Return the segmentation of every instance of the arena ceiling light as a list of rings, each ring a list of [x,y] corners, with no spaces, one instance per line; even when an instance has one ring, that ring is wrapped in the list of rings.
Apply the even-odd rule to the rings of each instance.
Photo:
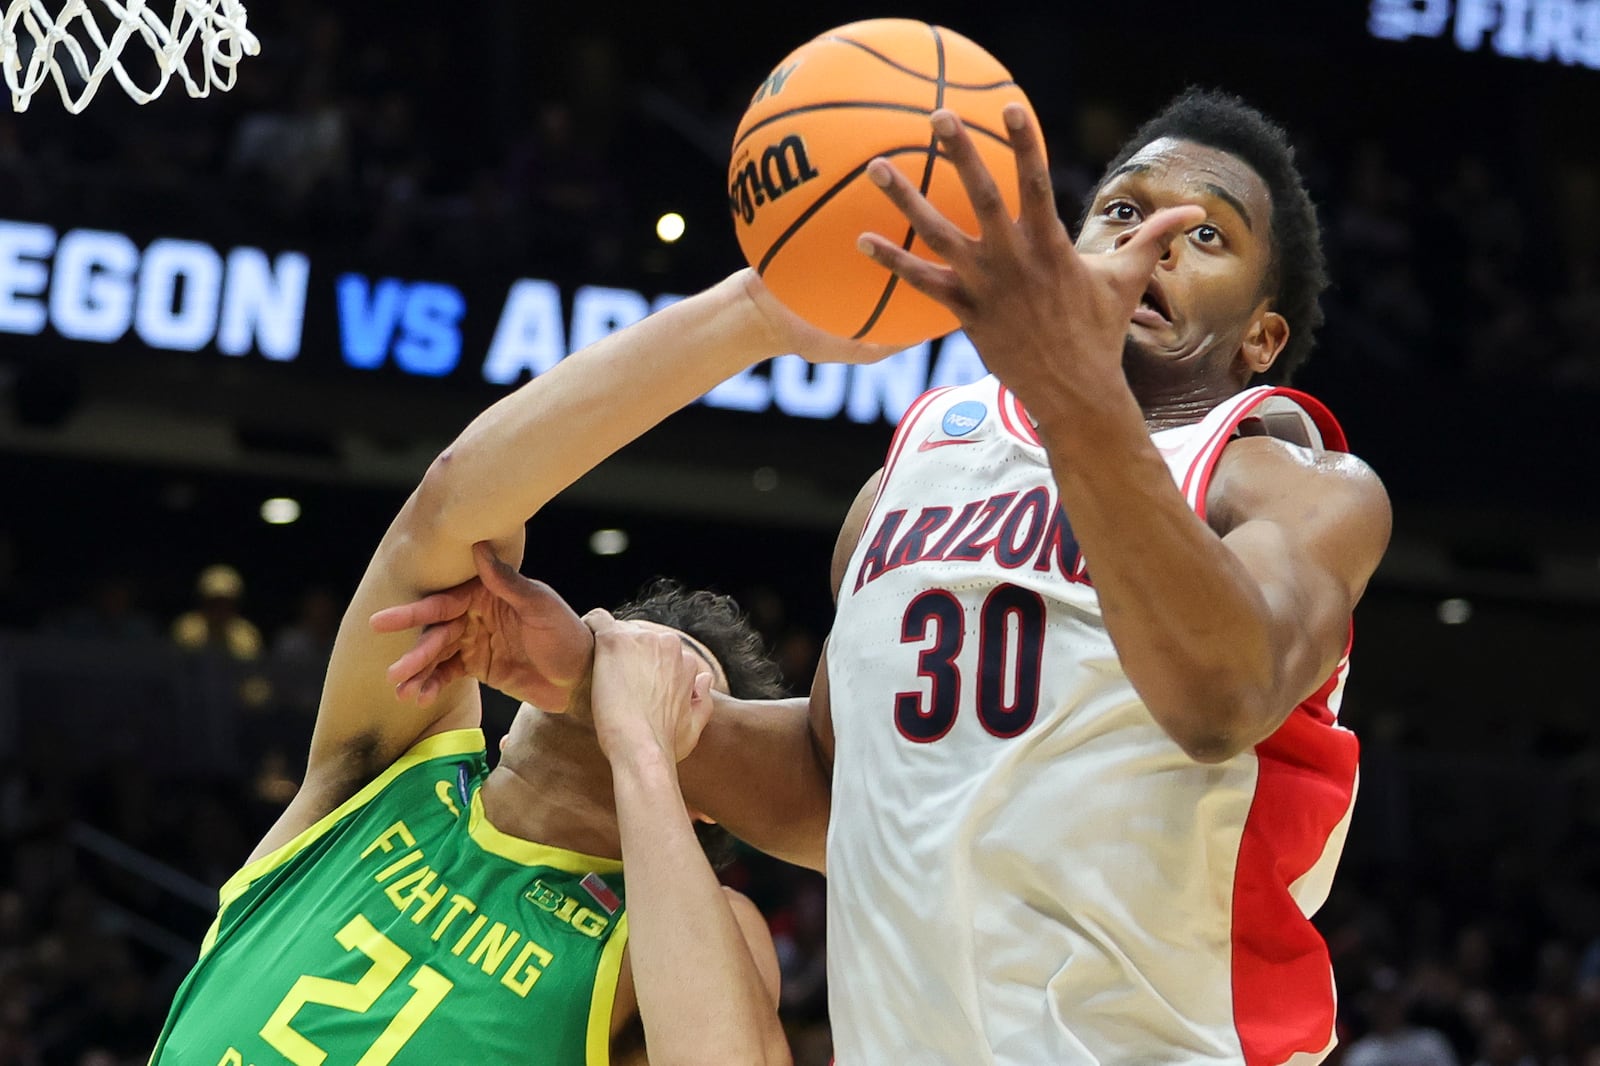
[[[664,214],[657,220],[655,230],[657,236],[663,243],[674,243],[682,237],[686,230],[686,222],[683,216],[676,212],[669,212]]]
[[[629,543],[628,535],[621,529],[610,528],[593,531],[589,539],[589,548],[594,555],[609,556],[621,554],[627,550]]]
[[[285,525],[294,523],[301,517],[301,505],[296,499],[285,497],[276,497],[265,500],[262,504],[260,510],[261,517],[266,523],[274,525]]]

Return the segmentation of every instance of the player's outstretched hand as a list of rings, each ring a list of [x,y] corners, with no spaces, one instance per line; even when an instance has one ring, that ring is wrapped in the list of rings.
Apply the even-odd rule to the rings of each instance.
[[[980,234],[971,237],[934,208],[902,173],[882,158],[869,163],[868,174],[905,216],[925,243],[947,266],[918,257],[880,234],[862,234],[858,247],[912,286],[953,311],[988,367],[1040,417],[1032,400],[1083,393],[1083,389],[1051,389],[1052,384],[1088,373],[1120,380],[1124,337],[1157,263],[1180,231],[1204,221],[1204,208],[1193,204],[1156,211],[1113,250],[1104,254],[1079,254],[1058,214],[1042,138],[1026,108],[1012,103],[1003,112],[1017,164],[1021,217],[1012,220],[993,177],[957,114],[941,108],[930,117],[942,151],[955,165],[979,223]]]
[[[583,617],[595,635],[595,655],[590,701],[599,745],[614,764],[638,755],[663,754],[677,763],[694,749],[711,712],[710,691],[712,676],[705,663],[692,653],[675,632],[630,621],[620,621],[598,608]]]
[[[489,544],[481,542],[473,548],[478,577],[422,599],[376,612],[369,621],[375,631],[388,633],[423,627],[414,646],[386,671],[398,698],[427,707],[448,684],[468,675],[512,697],[550,712],[565,712],[581,705],[580,691],[589,674],[593,655],[594,633],[549,585],[526,577],[494,555]]]
[[[798,354],[811,363],[842,363],[865,364],[878,362],[904,347],[868,343],[832,335],[810,325],[783,305],[768,289],[754,270],[747,267],[734,275],[757,310],[772,339],[769,349],[780,349]]]

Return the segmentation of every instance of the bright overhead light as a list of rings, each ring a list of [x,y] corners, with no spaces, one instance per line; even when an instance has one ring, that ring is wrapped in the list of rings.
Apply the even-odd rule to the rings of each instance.
[[[601,529],[593,532],[589,539],[589,547],[593,554],[604,556],[618,555],[626,551],[630,540],[624,530],[616,529]]]
[[[260,513],[263,520],[269,524],[278,525],[290,524],[298,520],[301,514],[301,506],[296,499],[284,497],[274,497],[264,501],[261,506]]]
[[[674,243],[682,237],[686,229],[686,222],[682,215],[675,212],[668,212],[658,219],[656,225],[656,233],[659,239],[665,243]]]

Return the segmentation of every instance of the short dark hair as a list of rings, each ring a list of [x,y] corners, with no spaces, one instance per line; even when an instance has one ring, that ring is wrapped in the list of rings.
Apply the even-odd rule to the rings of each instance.
[[[1271,256],[1263,290],[1273,294],[1274,309],[1285,318],[1291,337],[1271,368],[1258,377],[1263,383],[1285,384],[1309,356],[1324,316],[1317,299],[1329,283],[1316,210],[1297,167],[1294,150],[1283,128],[1233,94],[1190,86],[1131,136],[1108,166],[1085,205],[1085,215],[1107,179],[1149,143],[1165,138],[1194,142],[1229,153],[1246,163],[1261,177],[1271,194]]]
[[[738,699],[777,699],[788,695],[780,669],[768,653],[764,640],[733,597],[706,590],[690,590],[674,580],[659,577],[646,585],[635,597],[612,612],[617,619],[651,621],[680,630],[701,643],[716,658],[726,676],[730,693]],[[714,870],[721,870],[735,859],[737,840],[721,826],[697,821],[693,828]]]

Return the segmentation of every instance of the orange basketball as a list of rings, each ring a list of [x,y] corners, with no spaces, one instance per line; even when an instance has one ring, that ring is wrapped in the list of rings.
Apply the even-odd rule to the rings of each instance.
[[[906,219],[865,175],[867,163],[880,155],[899,168],[942,214],[973,236],[979,228],[955,167],[937,151],[928,116],[941,106],[960,114],[1014,217],[1019,211],[1015,162],[1000,111],[1009,102],[1029,103],[1004,66],[976,43],[950,30],[914,20],[885,18],[855,22],[823,33],[786,57],[759,87],[735,134],[729,173],[729,204],[741,249],[773,294],[805,320],[831,334],[905,346],[952,331],[958,324],[953,314],[899,280],[856,248],[860,233],[877,232],[929,260],[940,261],[915,235]]]

